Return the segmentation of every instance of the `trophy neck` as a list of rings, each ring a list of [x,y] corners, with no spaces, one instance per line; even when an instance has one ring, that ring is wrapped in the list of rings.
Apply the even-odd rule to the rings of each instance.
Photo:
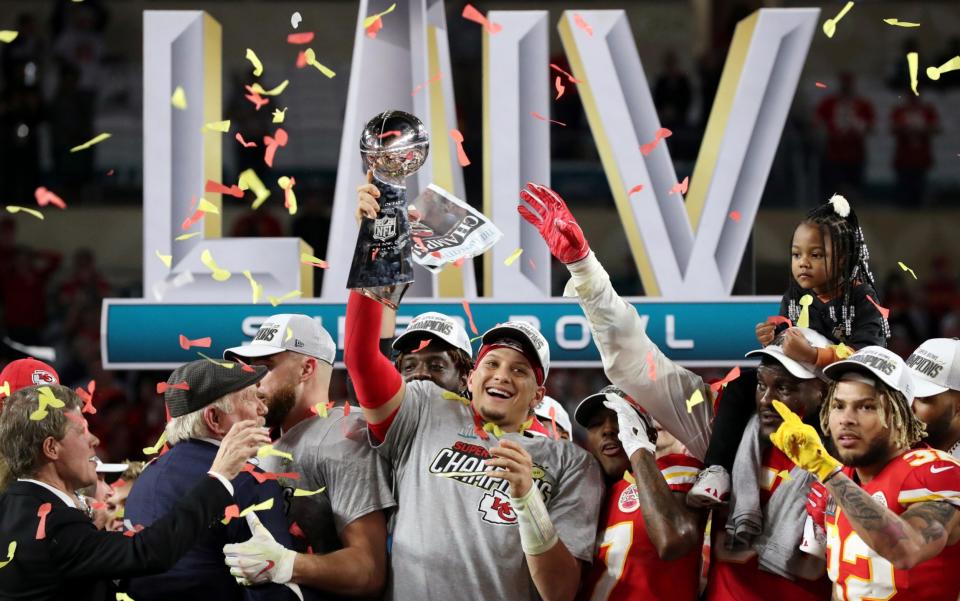
[[[406,178],[402,176],[392,177],[384,173],[374,172],[374,178],[379,181],[396,187],[402,188],[406,188],[405,182]]]

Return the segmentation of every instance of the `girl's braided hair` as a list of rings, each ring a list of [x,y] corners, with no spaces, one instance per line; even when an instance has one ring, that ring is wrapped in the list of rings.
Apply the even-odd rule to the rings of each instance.
[[[835,193],[828,202],[810,211],[801,223],[818,227],[825,242],[829,237],[831,248],[831,264],[827,266],[828,287],[835,298],[841,299],[839,319],[835,314],[834,307],[830,309],[831,316],[839,325],[833,334],[839,339],[844,340],[851,336],[855,317],[852,292],[857,283],[864,283],[876,290],[874,277],[869,267],[869,251],[856,215],[846,199]],[[800,298],[810,292],[801,288],[791,274],[788,292],[789,298],[789,317],[795,324],[801,313]],[[890,331],[887,319],[882,317],[883,336],[890,338]]]

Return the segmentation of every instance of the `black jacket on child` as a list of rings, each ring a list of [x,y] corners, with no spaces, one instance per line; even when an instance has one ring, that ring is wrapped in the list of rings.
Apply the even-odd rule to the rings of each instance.
[[[826,303],[822,301],[812,292],[813,301],[809,308],[809,327],[825,336],[834,343],[842,343],[856,350],[873,345],[886,347],[886,334],[883,318],[876,306],[868,300],[868,296],[879,304],[876,291],[870,285],[862,283],[855,286],[851,292],[853,309],[851,334],[848,338],[844,330],[844,322],[842,308],[842,298],[835,298]],[[801,308],[798,303],[790,307],[790,293],[786,292],[782,298],[779,315],[790,318],[795,324]],[[778,331],[786,327],[781,325]]]

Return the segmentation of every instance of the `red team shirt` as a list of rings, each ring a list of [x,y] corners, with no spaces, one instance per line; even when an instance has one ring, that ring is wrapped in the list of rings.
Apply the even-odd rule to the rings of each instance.
[[[870,548],[852,528],[840,507],[826,515],[828,573],[835,586],[835,598],[845,601],[877,599],[903,601],[957,600],[960,595],[960,543],[948,546],[937,556],[909,570],[896,570],[893,565]],[[960,508],[960,462],[947,453],[929,447],[906,452],[888,463],[879,474],[862,488],[898,515],[907,510],[911,504],[928,501],[944,501]]]
[[[602,510],[600,524],[606,524],[598,536],[598,545],[588,584],[579,598],[583,601],[632,601],[650,599],[663,599],[668,594],[671,601],[692,601],[697,598],[699,585],[700,544],[696,545],[685,557],[672,561],[661,560],[647,533],[633,478],[626,477],[609,487],[605,506]],[[672,454],[657,459],[657,464],[671,491],[686,493],[692,486],[703,465],[699,460],[687,455]]]
[[[713,556],[706,594],[707,601],[775,600],[780,601],[822,601],[829,598],[829,582],[825,577],[817,581],[799,580],[794,581],[760,569],[756,556],[743,563],[737,563],[730,561],[723,561]],[[783,480],[782,471],[789,473],[795,464],[777,448],[771,447],[764,452],[760,496],[761,507],[764,509],[770,497]]]

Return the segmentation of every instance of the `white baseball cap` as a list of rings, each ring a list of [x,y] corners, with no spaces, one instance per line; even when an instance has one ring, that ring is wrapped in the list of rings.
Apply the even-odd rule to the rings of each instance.
[[[814,363],[801,362],[787,356],[784,352],[782,346],[786,335],[784,330],[768,346],[748,352],[745,356],[751,356],[766,355],[776,360],[790,373],[794,376],[801,379],[812,379],[821,376],[821,371]],[[826,348],[831,345],[831,341],[821,334],[813,329],[796,327],[814,348]]]
[[[960,391],[960,339],[935,338],[926,341],[914,351],[906,361],[906,365],[910,369],[914,382],[914,394],[916,398],[920,398],[932,396],[951,390]]]
[[[852,371],[859,372],[874,376],[892,388],[902,393],[908,402],[912,403],[914,396],[914,380],[903,359],[888,349],[878,346],[867,346],[845,359],[829,365],[824,369],[824,373],[832,380],[841,380],[844,374]]]
[[[410,321],[405,331],[395,339],[392,345],[393,349],[399,352],[407,352],[416,348],[421,341],[428,338],[438,339],[466,353],[469,358],[473,356],[472,348],[469,337],[463,326],[451,317],[437,312],[427,312],[416,316]]]
[[[548,374],[550,359],[549,345],[543,335],[529,323],[522,321],[509,321],[498,325],[486,331],[482,336],[481,341],[483,345],[492,344],[505,339],[516,341],[526,350],[538,358],[541,367],[543,371],[544,382]]]
[[[245,359],[265,357],[284,351],[291,351],[316,358],[332,365],[336,354],[336,346],[331,336],[316,319],[302,314],[279,314],[266,318],[254,338],[249,344],[227,349],[223,353],[223,358],[229,360],[235,356]]]
[[[122,473],[128,469],[129,465],[126,463],[104,463],[99,457],[95,457],[96,461],[96,472],[99,473],[109,474],[114,473]]]
[[[545,424],[549,423],[551,418],[549,413],[552,407],[554,410],[554,418],[558,426],[568,433],[573,434],[572,425],[569,414],[560,403],[550,396],[544,396],[542,400],[534,409],[535,415],[543,419]]]

